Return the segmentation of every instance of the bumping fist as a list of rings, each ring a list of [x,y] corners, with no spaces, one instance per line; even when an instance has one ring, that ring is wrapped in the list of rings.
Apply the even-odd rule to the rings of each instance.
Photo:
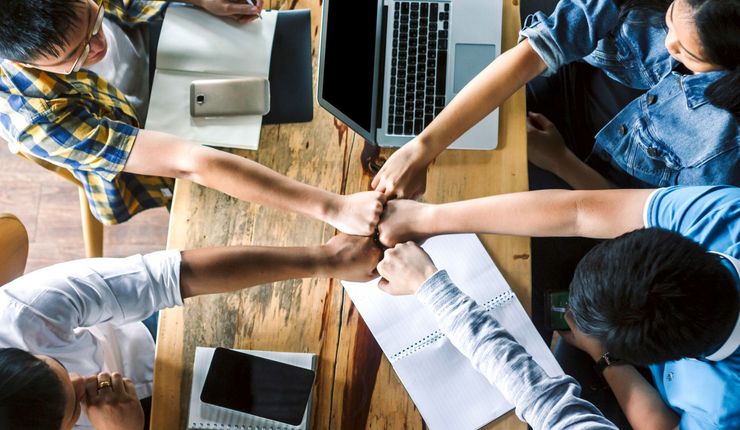
[[[352,236],[340,233],[328,241],[324,246],[329,256],[328,273],[326,274],[333,278],[351,281],[368,281],[377,277],[376,267],[382,255],[382,252],[375,243],[374,239],[370,237]]]
[[[370,236],[374,234],[383,211],[386,200],[385,196],[381,193],[376,191],[369,191],[346,195],[337,195],[331,206],[327,211],[326,221],[340,231],[351,235]]]
[[[387,293],[393,295],[403,295],[414,294],[423,283],[435,273],[437,269],[428,254],[416,244],[412,242],[398,244],[392,248],[387,249],[382,260],[377,267],[377,271],[382,277],[378,287]]]
[[[432,223],[430,212],[431,206],[412,200],[393,200],[387,202],[378,227],[379,237],[380,242],[385,246],[392,247],[398,243],[413,240],[426,239],[428,235],[421,232],[419,228],[427,228]]]

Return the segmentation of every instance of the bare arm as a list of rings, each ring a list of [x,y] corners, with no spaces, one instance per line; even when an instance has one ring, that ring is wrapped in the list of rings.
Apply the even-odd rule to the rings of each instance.
[[[632,365],[610,366],[604,370],[604,375],[621,408],[634,430],[667,430],[677,428],[680,417],[664,403],[656,389],[648,383],[642,375]]]
[[[315,277],[331,277],[348,280],[367,281],[377,276],[375,269],[381,255],[372,238],[341,235],[337,235],[324,245],[311,247],[231,247],[191,250],[183,251],[180,272],[180,288],[183,299],[200,295],[229,292],[253,286],[282,280]]]
[[[624,233],[643,227],[643,209],[651,190],[610,190],[588,191],[544,190],[529,192],[506,194],[439,205],[424,204],[408,200],[396,200],[388,202],[379,227],[381,241],[388,246],[401,242],[440,234],[470,232],[530,236],[578,236],[598,238],[612,238]]]
[[[253,161],[228,153],[196,144],[169,134],[145,130],[140,130],[123,171],[138,174],[181,178],[215,189],[240,199],[279,209],[295,212],[324,221],[349,234],[368,235],[373,233],[383,207],[384,198],[375,192],[360,193],[349,196],[341,196],[294,180],[279,174]]]
[[[546,69],[545,64],[526,39],[497,58],[467,85],[418,137],[405,145],[390,157],[373,180],[372,186],[387,195],[408,198],[424,193],[427,167],[435,157],[470,128],[499,106],[515,92],[533,78],[537,76]]]

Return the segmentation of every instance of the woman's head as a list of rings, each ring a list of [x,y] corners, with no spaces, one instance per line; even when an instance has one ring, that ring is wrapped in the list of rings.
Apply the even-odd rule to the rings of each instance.
[[[733,113],[736,117],[740,116],[740,0],[675,0],[666,10],[666,21],[669,31],[665,41],[665,46],[670,54],[690,70],[698,73],[725,69],[728,73],[707,88],[706,95],[713,104]]]
[[[50,357],[41,355],[37,356],[16,348],[0,349],[0,428],[22,428],[32,430],[64,430],[71,429],[77,421],[81,412],[80,402],[84,394],[84,380],[78,375],[68,373],[62,364]]]

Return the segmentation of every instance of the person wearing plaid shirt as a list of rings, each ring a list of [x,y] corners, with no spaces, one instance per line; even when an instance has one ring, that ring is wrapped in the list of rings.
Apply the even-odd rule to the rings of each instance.
[[[201,146],[175,136],[141,129],[144,109],[134,105],[133,98],[94,70],[109,53],[111,27],[126,30],[160,20],[169,2],[138,0],[4,0],[0,8],[0,99],[0,128],[12,149],[68,169],[83,183],[93,215],[105,224],[119,223],[148,208],[170,205],[172,178],[183,178],[221,191],[240,199],[295,212],[322,220],[349,234],[368,235],[373,233],[384,204],[384,197],[375,191],[342,196],[289,179],[257,163],[232,154]],[[261,0],[254,6],[222,0],[187,0],[215,15],[229,17],[245,24],[254,19],[261,9]],[[123,77],[123,83],[137,82],[142,77],[132,72]],[[123,66],[109,60],[111,67],[119,68]]]

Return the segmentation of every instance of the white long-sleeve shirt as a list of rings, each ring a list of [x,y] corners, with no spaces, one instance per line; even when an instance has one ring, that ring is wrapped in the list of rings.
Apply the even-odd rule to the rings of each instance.
[[[79,260],[51,266],[34,272],[17,279],[0,288],[0,348],[15,347],[37,354],[48,355],[58,360],[71,372],[86,376],[104,372],[119,372],[134,381],[139,399],[151,396],[152,388],[155,344],[147,329],[141,322],[158,310],[182,304],[179,282],[181,256],[179,251],[162,251],[142,256],[138,255],[121,259],[106,258]],[[83,414],[75,428],[89,428],[89,422]]]

